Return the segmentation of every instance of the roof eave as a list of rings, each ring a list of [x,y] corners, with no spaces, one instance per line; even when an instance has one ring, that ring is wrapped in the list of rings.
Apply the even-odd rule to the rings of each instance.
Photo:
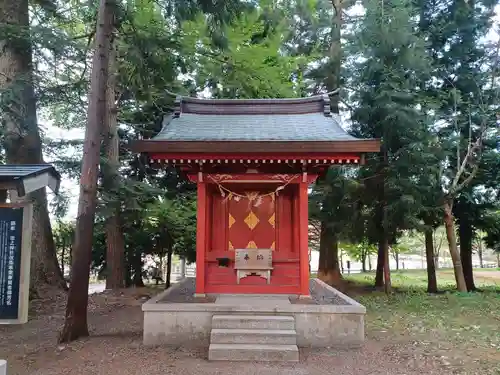
[[[361,139],[329,141],[223,141],[181,141],[153,140],[139,140],[131,142],[130,147],[131,151],[139,153],[211,153],[215,152],[224,154],[243,153],[253,154],[272,153],[294,153],[301,154],[354,152],[355,153],[368,153],[380,151],[380,139]]]
[[[19,173],[5,174],[0,177],[0,190],[17,190],[17,194],[21,197],[47,186],[57,195],[60,187],[61,176],[53,166],[49,164],[25,164],[23,165],[0,165],[0,169],[8,169],[13,167],[19,169],[30,167],[36,167],[36,170],[27,172],[21,174]]]

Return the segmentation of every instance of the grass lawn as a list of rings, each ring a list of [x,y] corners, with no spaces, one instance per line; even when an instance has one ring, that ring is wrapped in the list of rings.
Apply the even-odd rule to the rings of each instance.
[[[495,267],[491,268],[476,268],[473,270],[478,271],[500,271],[500,267]]]
[[[425,270],[407,270],[403,271],[391,271],[391,279],[394,287],[401,288],[405,291],[411,290],[424,292],[427,286],[427,274]],[[475,282],[476,286],[482,289],[491,290],[497,288],[500,292],[500,275],[497,277],[484,276],[483,272],[500,272],[495,269],[475,269]],[[437,271],[438,286],[440,290],[447,290],[452,291],[455,287],[455,281],[454,274],[452,269],[443,269]],[[375,275],[374,271],[369,273],[353,274],[347,276],[346,279],[362,284],[373,285]],[[478,276],[479,272],[482,276]]]
[[[416,351],[425,355],[441,357],[444,366],[456,367],[458,374],[500,374],[500,277],[490,277],[476,276],[475,281],[481,292],[461,294],[453,291],[455,282],[452,270],[438,270],[438,287],[445,292],[437,295],[429,295],[425,292],[427,280],[425,271],[415,271],[393,272],[392,277],[393,286],[398,290],[392,295],[388,296],[382,292],[370,290],[362,286],[373,285],[374,273],[355,274],[344,277],[348,280],[355,283],[348,293],[367,307],[366,330],[368,338],[389,337],[398,340],[413,341]]]

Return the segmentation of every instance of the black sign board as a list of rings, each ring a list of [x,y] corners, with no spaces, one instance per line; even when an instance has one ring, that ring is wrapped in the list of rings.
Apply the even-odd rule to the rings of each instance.
[[[19,315],[19,302],[20,284],[21,262],[21,245],[23,225],[23,207],[0,207],[0,319],[18,319]]]

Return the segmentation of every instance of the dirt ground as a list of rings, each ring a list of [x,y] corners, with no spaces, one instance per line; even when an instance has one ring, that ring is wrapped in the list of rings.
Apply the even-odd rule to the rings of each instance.
[[[63,323],[64,314],[63,303],[51,309],[49,314],[43,314],[22,326],[0,326],[0,357],[8,360],[8,375],[75,375],[79,374],[162,375],[172,374],[195,375],[215,374],[262,375],[284,374],[291,375],[306,374],[371,375],[474,374],[463,369],[454,368],[441,356],[420,350],[409,338],[394,337],[388,332],[368,332],[365,346],[358,350],[301,350],[301,363],[295,364],[238,363],[207,362],[207,349],[147,348],[142,346],[142,315],[140,306],[151,290],[136,290],[119,296],[101,295],[92,296],[89,311],[91,337],[66,345],[57,345],[57,336]]]

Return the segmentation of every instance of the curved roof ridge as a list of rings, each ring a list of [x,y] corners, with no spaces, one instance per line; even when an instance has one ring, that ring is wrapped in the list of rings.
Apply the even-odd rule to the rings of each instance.
[[[318,113],[322,113],[326,116],[330,116],[330,100],[328,95],[318,95],[310,97],[298,98],[268,99],[209,99],[186,97],[178,97],[176,100],[176,107],[175,112],[176,116],[182,116],[183,113],[199,114],[236,115],[258,115],[266,114],[273,115],[284,114],[291,115],[295,114]]]
[[[233,98],[231,99],[203,98],[184,96],[180,96],[176,99],[186,102],[189,102],[214,105],[212,104],[236,104],[255,103],[259,104],[264,103],[280,104],[278,103],[294,104],[299,103],[320,102],[324,101],[325,95],[320,94],[318,95],[313,95],[308,97],[292,98]]]

